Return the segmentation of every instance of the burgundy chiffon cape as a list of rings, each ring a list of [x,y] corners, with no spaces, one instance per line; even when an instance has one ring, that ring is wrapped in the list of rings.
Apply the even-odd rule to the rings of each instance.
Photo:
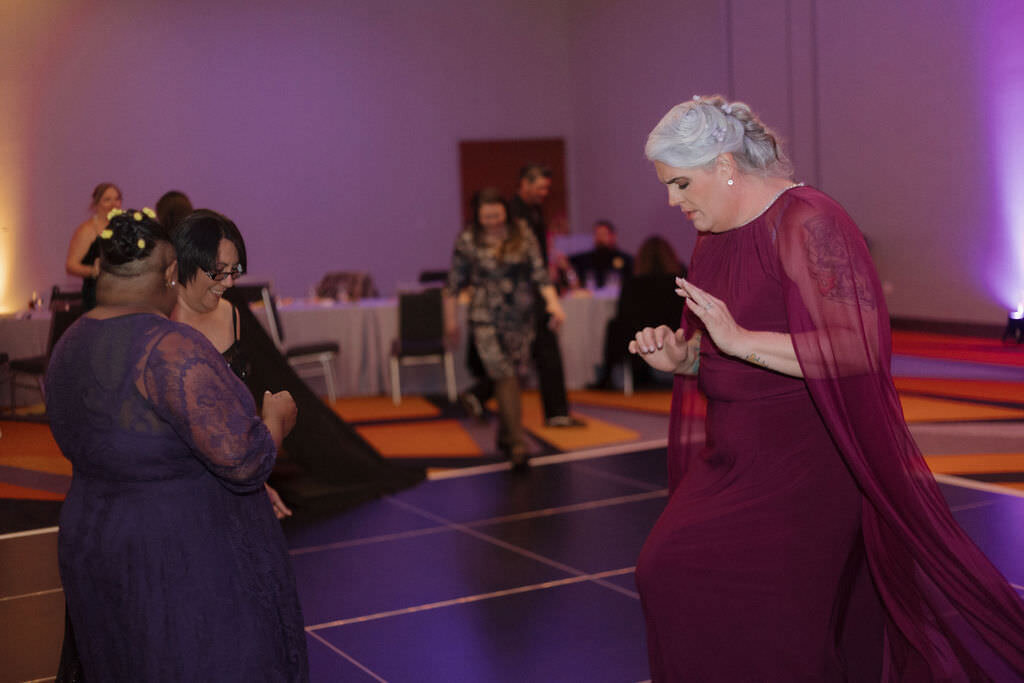
[[[860,231],[839,204],[814,188],[802,187],[786,191],[763,216],[773,231],[789,329],[806,384],[820,415],[862,494],[862,533],[868,564],[886,613],[882,681],[972,681],[1024,679],[1024,605],[1011,586],[957,524],[906,425],[890,372],[891,338],[888,315],[880,282]],[[691,378],[677,377],[674,390],[668,466],[671,490],[685,477],[689,459],[699,452],[702,411],[695,409],[696,388]],[[683,320],[690,334],[699,323],[688,310]]]

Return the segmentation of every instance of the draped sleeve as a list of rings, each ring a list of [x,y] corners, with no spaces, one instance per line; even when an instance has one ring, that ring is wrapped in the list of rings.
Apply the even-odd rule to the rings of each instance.
[[[168,422],[206,467],[228,489],[238,493],[250,492],[262,487],[273,468],[276,457],[276,448],[269,430],[257,414],[255,404],[245,385],[237,378],[211,344],[199,333],[183,325],[175,325],[170,331],[155,338],[143,359],[137,387],[161,418]]]
[[[810,394],[863,495],[862,528],[869,565],[889,618],[886,635],[886,680],[1004,680],[1010,669],[1024,677],[1024,607],[1012,587],[958,526],[907,427],[890,373],[891,343],[888,315],[881,287],[864,240],[853,221],[838,204],[818,191],[807,188],[791,192],[770,217],[778,252],[780,277],[791,338]]]

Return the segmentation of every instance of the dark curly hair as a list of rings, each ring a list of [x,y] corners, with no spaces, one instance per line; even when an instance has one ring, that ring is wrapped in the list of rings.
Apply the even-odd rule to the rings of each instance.
[[[99,245],[101,270],[122,276],[131,276],[146,269],[140,264],[153,252],[158,242],[170,242],[170,238],[165,228],[146,211],[128,209],[111,217],[105,230],[100,233]]]

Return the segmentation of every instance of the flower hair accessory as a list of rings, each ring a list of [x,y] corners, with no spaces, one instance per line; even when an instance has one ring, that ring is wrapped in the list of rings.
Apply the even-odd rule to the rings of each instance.
[[[119,208],[114,208],[109,211],[106,217],[108,221],[112,220],[115,216],[121,215],[125,213],[125,211]]]
[[[137,245],[140,250],[145,249],[146,245],[146,243],[145,239],[141,238],[139,238],[138,242],[137,240]]]
[[[142,221],[143,217],[143,214],[139,211],[135,211],[132,216],[134,220],[138,222]]]
[[[152,208],[147,207],[143,207],[141,212],[151,219],[156,219],[156,215]]]
[[[102,230],[99,235],[101,239],[110,239],[113,235],[113,231],[107,227],[106,229]]]

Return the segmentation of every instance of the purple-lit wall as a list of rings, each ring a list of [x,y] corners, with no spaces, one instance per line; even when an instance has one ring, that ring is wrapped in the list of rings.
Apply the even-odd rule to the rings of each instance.
[[[1024,276],[1024,251],[1024,167],[1017,138],[1024,95],[1024,2],[997,0],[983,13],[974,0],[920,0],[845,2],[834,0],[735,0],[668,5],[652,0],[597,3],[601,10],[587,11],[593,3],[578,0],[571,24],[574,138],[574,200],[578,216],[609,215],[631,232],[622,240],[634,248],[647,232],[675,233],[679,242],[692,244],[692,228],[671,209],[641,155],[645,134],[670,106],[697,93],[720,92],[748,101],[785,139],[800,179],[838,197],[870,239],[881,276],[888,285],[890,311],[899,316],[997,324],[1005,321],[1012,285]],[[1016,226],[1007,215],[1006,204],[1016,208]],[[993,25],[1004,39],[993,42]]]
[[[246,236],[252,277],[273,279],[282,294],[302,295],[327,270],[364,269],[375,274],[383,290],[393,290],[396,281],[414,281],[421,269],[446,267],[460,218],[457,140],[464,138],[565,136],[570,127],[564,10],[559,3],[481,2],[476,0],[275,2],[184,0],[173,2],[77,2],[28,45],[42,60],[36,66],[26,169],[33,239],[26,247],[34,267],[21,273],[34,290],[62,280],[65,249],[74,226],[85,218],[89,193],[96,182],[109,179],[121,184],[127,206],[153,205],[162,191],[183,189],[196,205],[218,209],[233,218]]]
[[[616,220],[624,246],[635,248],[648,233],[664,233],[688,258],[694,231],[666,201],[641,151],[647,131],[670,106],[696,93],[720,92],[747,100],[785,137],[801,179],[816,184],[842,201],[872,241],[882,278],[891,285],[890,309],[900,316],[1001,323],[1021,259],[1008,255],[1017,214],[1003,200],[1023,178],[1015,143],[1004,137],[1021,96],[1020,39],[990,40],[994,25],[1004,37],[1024,35],[1018,0],[992,0],[984,13],[973,0],[863,0],[701,0],[672,4],[650,0],[562,0],[539,4],[508,0],[235,2],[121,2],[37,0],[22,11],[52,14],[50,23],[24,21],[3,54],[25,60],[32,94],[19,122],[25,224],[13,284],[20,298],[63,279],[63,252],[74,225],[84,219],[88,192],[100,179],[121,182],[129,205],[152,204],[166,188],[184,189],[200,205],[217,208],[236,219],[248,239],[253,276],[272,278],[284,294],[301,295],[327,269],[360,268],[372,271],[386,292],[426,268],[445,266],[459,218],[457,140],[502,137],[564,137],[567,142],[570,221],[582,233],[597,216]]]

